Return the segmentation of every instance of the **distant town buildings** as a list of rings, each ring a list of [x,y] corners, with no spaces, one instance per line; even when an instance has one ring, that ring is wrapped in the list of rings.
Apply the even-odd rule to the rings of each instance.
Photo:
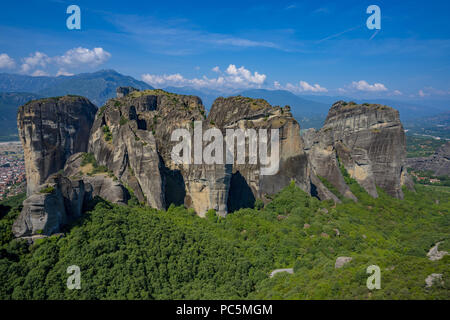
[[[427,177],[426,176],[422,176],[414,171],[410,171],[409,173],[419,182],[424,182],[433,184],[436,183],[440,183],[441,181],[440,179]]]
[[[0,201],[11,196],[17,195],[25,191],[26,183],[23,149],[19,142],[11,142],[7,143],[0,143]]]

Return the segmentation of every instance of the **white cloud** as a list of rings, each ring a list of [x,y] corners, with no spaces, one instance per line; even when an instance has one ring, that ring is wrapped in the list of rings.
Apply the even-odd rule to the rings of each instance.
[[[330,9],[326,7],[321,7],[317,9],[312,12],[314,14],[318,14],[316,15],[324,14],[322,15],[328,14],[330,13]]]
[[[237,34],[215,33],[208,32],[193,28],[188,27],[189,23],[184,19],[178,19],[160,20],[150,16],[142,16],[123,14],[111,15],[109,18],[110,22],[117,26],[121,33],[127,40],[131,39],[140,43],[152,52],[162,53],[172,55],[189,55],[204,52],[208,52],[213,48],[230,49],[234,50],[237,48],[241,49],[252,48],[267,48],[284,50],[278,46],[279,41],[275,42],[258,40],[259,34],[255,35],[255,39],[244,37]]]
[[[49,74],[42,70],[38,70],[34,71],[31,75],[34,77],[41,76],[49,76]]]
[[[353,81],[351,85],[352,88],[360,91],[379,92],[385,91],[389,90],[384,86],[386,85],[379,83],[375,83],[372,85],[367,82],[363,80],[359,80],[361,81]]]
[[[0,53],[0,69],[6,69],[6,68],[10,69],[15,67],[15,63],[14,59],[10,58],[6,53],[2,53],[1,55]]]
[[[443,90],[434,88],[429,86],[430,87],[426,87],[420,90],[419,89],[418,95],[421,97],[429,96],[433,95],[434,96],[436,95],[441,96],[448,95],[450,94],[450,90]]]
[[[246,82],[250,84],[255,84],[260,85],[264,83],[266,78],[266,75],[255,72],[253,74],[242,66],[240,68],[236,68],[236,66],[232,64],[230,64],[226,70],[226,73],[230,76],[229,79],[230,80],[236,83],[241,83]]]
[[[234,64],[230,64],[223,75],[221,75],[216,78],[209,78],[205,76],[198,78],[189,79],[179,74],[162,75],[142,74],[142,80],[151,85],[156,87],[177,86],[192,86],[196,88],[203,88],[214,89],[224,91],[231,89],[235,89],[257,87],[263,85],[266,79],[266,75],[255,72],[253,73],[244,67],[237,68]],[[212,70],[220,73],[220,69],[216,67]]]
[[[300,87],[301,87],[303,91],[320,92],[325,92],[329,91],[327,89],[322,87],[318,84],[314,84],[313,86],[308,83],[304,81],[300,81]]]
[[[158,75],[144,74],[142,77],[143,81],[144,81],[154,86],[160,87],[165,86],[171,85],[175,86],[180,85],[186,85],[190,81],[189,79],[185,79],[181,74],[163,75]]]
[[[430,94],[426,93],[421,89],[418,93],[420,97],[424,97],[429,95]]]
[[[394,90],[392,93],[392,95],[403,95],[403,93],[402,92],[398,90]]]
[[[213,70],[211,71],[215,72],[220,73],[220,68],[217,66],[211,69]]]
[[[277,81],[274,81],[273,85],[275,89],[281,89],[282,88],[281,84]]]
[[[75,74],[65,71],[65,70],[61,68],[62,69],[59,69],[56,75],[57,77],[60,76],[72,76]]]
[[[297,9],[295,8],[299,7],[295,4],[292,4],[287,6],[286,5],[285,10]]]
[[[51,59],[44,53],[38,52],[38,51],[26,58],[22,59],[23,63],[21,66],[21,71],[25,73],[27,73],[34,69],[38,67],[44,68],[50,63]]]
[[[91,50],[86,48],[79,47],[67,51],[63,56],[55,57],[56,62],[61,65],[70,66],[76,66],[85,64],[94,66],[99,65],[107,61],[111,56],[111,54],[102,48],[95,48]]]
[[[63,55],[59,56],[50,57],[46,54],[41,52],[36,52],[28,57],[22,59],[21,72],[24,73],[33,75],[34,73],[38,74],[43,72],[47,73],[48,72],[42,69],[59,67],[57,75],[72,75],[72,73],[67,72],[65,68],[77,68],[85,66],[95,67],[107,61],[111,56],[111,54],[102,48],[96,48],[90,49],[80,47],[67,50]]]
[[[303,92],[313,92],[315,93],[328,92],[328,89],[322,87],[318,84],[310,85],[308,82],[304,81],[299,81],[299,83],[294,85],[290,83],[287,83],[285,87],[286,90],[296,93]]]

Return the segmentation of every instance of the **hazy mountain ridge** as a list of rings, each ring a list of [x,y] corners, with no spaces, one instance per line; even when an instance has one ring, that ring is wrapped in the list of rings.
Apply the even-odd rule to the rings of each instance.
[[[331,105],[339,100],[352,101],[359,103],[374,103],[392,106],[399,111],[401,120],[405,123],[405,127],[414,131],[420,127],[432,129],[421,129],[421,133],[444,137],[448,136],[448,123],[438,128],[437,135],[434,129],[437,122],[432,119],[440,119],[439,114],[445,110],[446,102],[442,100],[437,101],[435,106],[433,100],[424,100],[419,103],[413,102],[378,98],[374,99],[357,99],[341,96],[313,95],[298,95],[285,90],[251,89],[226,94],[217,90],[201,89],[186,86],[182,87],[168,87],[163,89],[179,94],[197,96],[201,98],[207,112],[217,97],[235,96],[239,95],[254,98],[263,98],[273,105],[285,106],[289,105],[294,118],[298,121],[302,129],[321,128]],[[102,106],[107,100],[115,96],[115,89],[120,86],[130,86],[140,90],[153,89],[147,83],[137,80],[130,76],[123,75],[113,70],[102,70],[92,73],[83,73],[71,76],[63,76],[55,77],[43,76],[35,77],[17,74],[0,73],[0,92],[14,92],[27,93],[32,100],[42,97],[61,96],[68,94],[84,96],[98,106]],[[16,102],[6,99],[4,95],[0,97],[0,109],[3,123],[4,133],[0,140],[11,139],[10,134],[16,134],[16,125],[15,120],[18,106],[28,101],[21,99]],[[428,126],[423,125],[423,117],[430,117]]]
[[[312,95],[295,94],[286,90],[250,89],[227,94],[212,90],[207,90],[197,89],[190,87],[168,87],[164,90],[180,94],[200,96],[207,110],[209,109],[215,99],[220,96],[234,96],[239,95],[254,98],[263,98],[273,105],[290,105],[292,113],[303,129],[308,128],[321,128],[331,105],[338,101],[354,101],[360,104],[367,103],[371,103],[386,105],[393,107],[399,111],[401,120],[408,123],[408,126],[424,117],[433,117],[447,110],[447,102],[444,100],[424,100],[419,102],[413,101],[382,98],[362,99],[346,96]]]
[[[8,74],[4,73],[0,74],[0,92],[28,92],[40,95],[44,97],[59,96],[70,94],[84,96],[98,106],[102,105],[109,99],[115,96],[115,89],[120,86],[131,86],[143,90],[153,88],[144,82],[137,80],[130,76],[123,75],[113,70],[101,70],[93,73],[83,73],[71,76],[50,77],[46,76],[35,77],[15,74]]]
[[[13,139],[8,136],[14,135],[18,140],[17,131],[17,124],[16,120],[17,116],[17,108],[22,105],[31,100],[38,99],[42,96],[31,93],[17,92],[1,93],[0,91],[0,125],[1,129],[0,140],[4,140]]]
[[[47,76],[34,77],[25,75],[0,73],[0,123],[2,130],[0,136],[0,141],[17,140],[17,125],[16,120],[18,107],[29,101],[45,97],[63,96],[68,94],[84,96],[98,106],[102,105],[109,99],[115,96],[117,87],[122,86],[131,86],[143,90],[153,88],[149,85],[130,76],[123,75],[113,70],[102,70],[92,73],[84,73],[72,76],[47,77]]]

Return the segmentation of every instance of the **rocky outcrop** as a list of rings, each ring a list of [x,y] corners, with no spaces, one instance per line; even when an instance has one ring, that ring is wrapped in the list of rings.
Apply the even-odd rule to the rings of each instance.
[[[267,200],[266,196],[277,193],[292,181],[306,192],[310,193],[310,183],[309,168],[306,154],[303,150],[303,142],[300,136],[300,127],[291,114],[289,106],[283,108],[273,107],[263,99],[253,99],[240,96],[225,98],[218,98],[213,104],[208,116],[207,121],[221,130],[224,137],[228,136],[227,130],[245,130],[249,135],[252,129],[256,135],[252,142],[258,143],[258,157],[253,164],[250,160],[250,150],[251,144],[250,139],[246,139],[244,153],[246,157],[244,163],[237,161],[242,152],[236,147],[231,151],[234,161],[232,168],[232,173],[228,203],[230,210],[246,207],[252,207],[256,198]],[[267,151],[269,158],[275,151],[275,145],[271,141],[272,130],[277,130],[279,137],[278,156],[273,158],[278,164],[273,163],[267,164],[261,162],[261,131],[267,132]],[[235,145],[239,144],[236,138]]]
[[[79,179],[83,181],[85,186],[85,203],[96,197],[99,197],[115,204],[126,204],[130,198],[128,190],[120,183],[118,179],[109,172],[102,172],[102,170],[95,170],[92,163],[86,162],[85,160],[88,155],[85,153],[78,153],[73,155],[68,159],[64,168],[63,174],[73,180]]]
[[[22,210],[12,229],[15,236],[20,237],[48,236],[59,232],[62,226],[66,225],[81,217],[83,211],[88,203],[97,197],[102,198],[116,204],[126,204],[129,198],[128,190],[107,173],[101,173],[91,174],[92,166],[90,163],[83,165],[83,157],[86,153],[77,153],[69,158],[64,169],[58,173],[50,176],[45,183],[39,186],[32,195],[24,201]]]
[[[75,96],[63,96],[65,97],[49,98],[32,101],[19,108],[17,119],[19,134],[24,150],[25,165],[27,181],[27,195],[31,196],[37,189],[52,174],[64,168],[65,161],[73,154],[77,152],[86,152],[88,143],[90,130],[94,119],[97,108],[86,98]]]
[[[39,186],[32,195],[27,198],[23,204],[23,208],[18,218],[13,224],[12,231],[16,237],[21,237],[39,235],[49,235],[59,232],[61,226],[69,223],[80,217],[85,199],[85,187],[82,180],[71,180],[61,175],[57,174],[50,177],[46,183]]]
[[[313,172],[329,181],[343,196],[355,199],[345,182],[342,173],[342,169],[346,170],[351,178],[355,179],[373,198],[378,196],[376,187],[380,187],[393,197],[403,198],[402,185],[411,185],[404,166],[406,150],[405,134],[397,111],[389,107],[376,104],[366,104],[360,105],[350,102],[338,101],[331,107],[323,128],[317,132],[312,130],[304,134],[305,148],[309,156]]]
[[[394,196],[402,198],[401,186],[411,181],[403,167],[405,152],[405,136],[396,110],[381,105],[358,105],[341,101],[333,104],[323,128],[319,131],[309,130],[301,138],[299,125],[292,115],[289,107],[273,107],[264,100],[241,97],[218,98],[214,103],[208,117],[199,97],[174,94],[159,90],[140,91],[130,87],[117,88],[117,98],[109,100],[94,116],[95,107],[84,98],[71,96],[34,101],[20,108],[18,122],[25,153],[29,198],[25,201],[23,210],[14,225],[14,234],[19,237],[32,237],[52,234],[81,215],[88,202],[97,197],[119,204],[126,204],[130,198],[129,190],[132,190],[138,201],[159,209],[167,208],[170,204],[183,205],[194,209],[202,217],[212,208],[221,216],[240,208],[253,207],[256,198],[267,202],[270,197],[292,182],[311,195],[340,202],[341,195],[358,201],[347,184],[349,177],[353,178],[372,196],[377,197],[377,186]],[[177,155],[186,161],[179,163],[174,151],[181,141],[191,147]],[[244,133],[242,140],[234,135],[238,133]]]
[[[439,245],[443,242],[438,242],[431,248],[427,254],[427,257],[432,261],[436,261],[442,259],[445,255],[449,255],[447,251],[439,251],[438,249]]]
[[[443,274],[433,273],[432,273],[425,279],[426,287],[426,288],[430,288],[434,285],[444,285],[443,276]]]
[[[294,272],[293,268],[287,268],[285,269],[276,269],[271,272],[269,276],[270,278],[274,277],[277,273],[281,273],[285,272],[289,274],[293,274]]]
[[[122,98],[134,91],[138,91],[138,89],[129,86],[127,87],[118,87],[116,90],[116,94],[117,98]]]
[[[171,203],[181,204],[185,203],[190,207],[194,207],[199,214],[204,214],[209,208],[226,213],[226,197],[228,177],[224,166],[202,165],[194,167],[187,165],[174,163],[171,156],[172,148],[177,142],[171,140],[172,132],[176,129],[184,129],[193,131],[194,121],[204,121],[205,110],[199,97],[172,94],[161,90],[149,90],[147,91],[134,91],[124,97],[110,100],[105,106],[101,108],[94,123],[89,143],[89,152],[93,153],[99,164],[108,167],[116,177],[133,189],[139,200],[155,208],[165,208]]]
[[[450,140],[448,142],[439,148],[435,153],[435,154],[429,157],[409,158],[406,161],[406,166],[412,168],[416,170],[427,171],[431,171],[436,176],[450,176]]]
[[[315,131],[314,129],[310,129],[303,134],[304,148],[305,152],[308,154],[308,158],[311,168],[312,184],[316,190],[317,195],[321,200],[331,199],[337,202],[341,202],[324,184],[324,179],[333,185],[340,194],[348,198],[356,200],[356,198],[350,190],[349,186],[346,183],[340,169],[336,149],[329,130],[325,130]]]
[[[110,100],[98,113],[93,127],[89,145],[89,152],[93,153],[99,164],[108,167],[115,176],[132,188],[139,199],[156,208],[166,208],[170,203],[184,204],[195,209],[198,214],[202,216],[210,209],[214,209],[220,215],[224,216],[228,212],[243,207],[251,207],[256,199],[279,191],[293,180],[306,192],[310,191],[308,164],[299,133],[300,129],[288,108],[273,107],[265,101],[240,97],[220,98],[216,100],[207,119],[201,100],[197,97],[172,94],[161,90],[134,91],[120,98]],[[270,133],[271,128],[278,130],[280,143],[279,150],[280,160],[275,172],[271,174],[261,174],[261,170],[267,170],[266,166],[248,161],[248,154],[244,164],[226,163],[227,150],[224,141],[222,162],[208,163],[204,161],[196,164],[193,154],[189,156],[191,164],[179,164],[172,159],[172,149],[179,141],[172,141],[172,133],[177,129],[185,129],[194,147],[197,129],[200,133],[200,144],[204,150],[210,142],[202,138],[206,129],[218,128],[225,138],[228,129],[251,129],[258,134],[260,129]],[[248,139],[246,144],[248,152]]]
[[[341,268],[345,265],[353,260],[353,258],[351,257],[338,257],[336,260],[335,265],[335,269],[337,269]]]

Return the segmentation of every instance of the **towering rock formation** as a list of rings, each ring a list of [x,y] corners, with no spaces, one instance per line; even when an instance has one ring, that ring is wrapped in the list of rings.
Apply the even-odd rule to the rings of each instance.
[[[87,148],[90,130],[95,117],[97,108],[86,98],[75,96],[63,96],[65,97],[49,98],[32,101],[20,107],[17,118],[19,134],[24,150],[27,184],[27,195],[30,196],[51,174],[63,169],[66,161],[71,155],[77,152],[85,152]]]
[[[274,145],[270,143],[270,133],[272,129],[278,130],[280,144],[279,149],[279,164],[273,173],[262,174],[262,170],[269,166],[261,163],[260,153],[258,156],[257,163],[251,164],[249,157],[251,142],[246,138],[245,145],[246,158],[244,164],[240,164],[235,161],[232,167],[232,173],[228,204],[230,211],[243,207],[252,207],[256,197],[265,200],[265,196],[276,193],[289,184],[293,180],[300,188],[310,193],[309,169],[306,155],[303,149],[303,144],[300,134],[300,128],[297,122],[293,117],[288,106],[283,108],[273,107],[266,101],[262,99],[255,99],[239,96],[226,98],[218,98],[213,104],[207,119],[208,122],[216,126],[227,136],[227,129],[253,130],[258,136],[256,141],[261,142],[260,130],[266,131],[268,136],[268,153],[272,153]],[[238,149],[234,147],[234,159],[238,158]],[[258,142],[258,152],[261,146]]]
[[[289,108],[272,107],[266,101],[240,97],[224,98],[217,99],[207,120],[200,98],[173,94],[161,90],[133,91],[126,95],[120,90],[119,98],[111,100],[99,110],[93,127],[88,150],[94,154],[99,164],[107,166],[117,177],[132,188],[139,200],[157,208],[163,208],[172,203],[184,204],[195,209],[198,214],[202,216],[210,209],[215,209],[217,213],[224,216],[228,211],[243,207],[253,206],[254,200],[279,191],[293,179],[301,187],[308,192],[310,187],[307,160],[302,145],[298,124],[293,118]],[[201,125],[200,134],[202,147],[206,147],[209,142],[201,138],[207,129],[218,128],[225,138],[227,129],[253,129],[256,133],[260,129],[279,129],[280,143],[279,153],[281,158],[278,173],[271,175],[261,175],[261,164],[250,164],[247,157],[245,164],[226,164],[225,157],[221,163],[208,163],[204,162],[195,164],[191,155],[191,164],[180,164],[173,161],[171,151],[178,141],[171,141],[172,133],[177,129],[187,129],[193,146],[196,126]],[[222,154],[226,154],[225,147]]]
[[[205,111],[199,97],[178,95],[159,90],[148,90],[146,91],[134,91],[120,98],[109,100],[105,106],[101,108],[94,123],[89,144],[89,152],[94,154],[99,164],[107,166],[116,176],[132,188],[139,200],[155,208],[164,208],[171,203],[181,204],[185,203],[195,208],[201,214],[205,213],[207,209],[213,208],[227,212],[223,205],[226,201],[227,180],[224,166],[217,167],[204,165],[195,168],[185,165],[173,163],[171,155],[172,148],[177,142],[171,142],[172,132],[176,129],[184,129],[192,131],[194,122],[204,120]]]
[[[432,171],[434,175],[439,176],[450,175],[450,141],[440,147],[433,155],[428,157],[410,158],[406,160],[406,166],[412,168],[416,170],[428,171]]]
[[[273,107],[264,100],[241,97],[217,98],[207,118],[201,100],[197,97],[173,94],[160,90],[139,91],[132,88],[117,88],[118,98],[109,100],[93,117],[96,109],[86,98],[70,96],[32,101],[19,109],[18,125],[22,142],[24,146],[29,196],[19,217],[12,227],[17,238],[51,234],[80,216],[87,203],[98,196],[116,204],[126,204],[130,197],[127,190],[132,190],[139,201],[159,209],[166,208],[172,203],[193,208],[202,217],[211,208],[223,216],[239,208],[252,207],[255,199],[267,200],[271,194],[278,192],[292,181],[306,192],[323,199],[341,200],[330,189],[337,189],[341,195],[357,200],[347,184],[342,172],[344,168],[371,196],[378,197],[376,186],[383,188],[391,195],[399,198],[403,196],[401,186],[410,182],[403,165],[405,156],[405,136],[397,111],[386,106],[337,102],[331,108],[323,128],[319,131],[309,130],[301,137],[299,124],[292,116],[289,107]],[[177,155],[190,161],[177,162],[174,150],[185,142],[193,148]],[[264,162],[263,154],[268,156],[270,162]],[[234,135],[243,132],[241,139]],[[216,160],[208,162],[208,155]],[[330,182],[334,188],[328,188]]]
[[[338,101],[331,107],[323,128],[317,132],[310,131],[304,136],[310,161],[316,173],[325,178],[345,196],[352,198],[354,197],[346,185],[338,166],[343,165],[350,175],[373,197],[377,197],[376,185],[394,197],[403,198],[402,184],[409,184],[407,175],[404,166],[406,150],[405,134],[397,111],[389,107],[376,104],[366,104],[360,105],[350,102]]]

